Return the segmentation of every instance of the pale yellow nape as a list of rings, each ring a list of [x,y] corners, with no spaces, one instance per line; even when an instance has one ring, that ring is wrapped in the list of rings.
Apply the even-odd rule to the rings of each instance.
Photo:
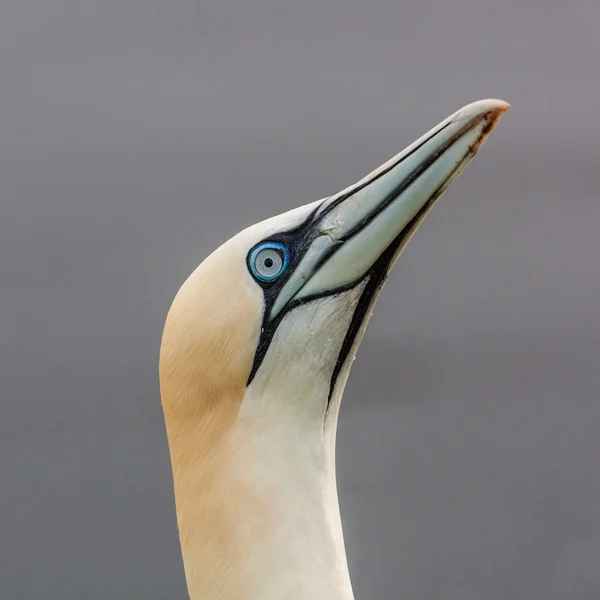
[[[161,394],[172,462],[179,533],[189,589],[199,588],[206,597],[210,596],[209,584],[214,581],[235,579],[224,572],[217,578],[214,573],[226,570],[231,563],[227,558],[232,551],[227,531],[237,521],[233,517],[241,490],[222,489],[228,484],[223,478],[232,448],[225,442],[241,405],[259,336],[262,316],[262,295],[260,289],[246,282],[236,264],[235,250],[225,257],[228,248],[221,247],[196,270],[180,290],[169,312],[163,336],[160,365]],[[245,266],[244,256],[239,256],[241,268]],[[234,598],[244,595],[230,595]]]
[[[311,204],[278,216],[248,228],[221,246],[203,262],[181,287],[168,314],[162,340],[160,360],[160,387],[172,465],[178,526],[189,594],[192,600],[208,598],[234,600],[248,598],[248,591],[238,570],[259,540],[260,532],[254,527],[243,530],[247,524],[261,522],[257,516],[270,509],[258,495],[240,479],[229,475],[240,453],[244,453],[244,438],[238,431],[232,435],[246,389],[260,335],[264,309],[263,292],[247,271],[246,256],[252,246],[270,234],[296,226],[312,208]]]

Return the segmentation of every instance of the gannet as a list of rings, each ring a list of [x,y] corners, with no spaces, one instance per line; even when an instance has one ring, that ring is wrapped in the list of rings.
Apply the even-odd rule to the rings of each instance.
[[[335,448],[338,413],[348,374],[380,290],[393,264],[431,207],[473,157],[509,105],[503,101],[490,99],[468,104],[363,179],[339,193],[253,225],[230,239],[205,259],[181,287],[169,311],[164,329],[160,357],[160,387],[173,473],[176,514],[190,600],[352,600],[353,594],[348,570],[336,487]]]

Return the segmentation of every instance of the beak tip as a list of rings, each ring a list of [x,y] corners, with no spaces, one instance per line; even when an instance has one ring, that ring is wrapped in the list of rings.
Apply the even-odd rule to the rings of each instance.
[[[489,113],[495,121],[501,118],[506,111],[511,108],[510,104],[502,100],[498,99],[490,99],[482,101],[489,106]]]
[[[460,109],[453,117],[452,121],[470,120],[476,118],[488,117],[490,121],[494,123],[512,106],[508,103],[499,99],[484,99],[469,104]]]
[[[484,103],[493,107],[494,107],[498,110],[503,112],[510,108],[511,106],[509,103],[500,99],[485,99],[478,102]]]

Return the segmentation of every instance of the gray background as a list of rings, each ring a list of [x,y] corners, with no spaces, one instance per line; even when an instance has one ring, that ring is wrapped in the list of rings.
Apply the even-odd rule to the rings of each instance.
[[[352,577],[357,599],[474,600],[600,600],[600,326],[600,196],[600,4],[591,0],[539,0],[277,1],[5,0],[0,1],[0,377],[0,599],[184,599],[185,588],[177,538],[168,457],[158,393],[157,356],[165,312],[183,279],[213,248],[250,223],[338,191],[370,171],[462,105],[484,97],[501,97],[513,105],[478,157],[444,197],[406,250],[384,291],[349,382],[339,428],[339,487]]]

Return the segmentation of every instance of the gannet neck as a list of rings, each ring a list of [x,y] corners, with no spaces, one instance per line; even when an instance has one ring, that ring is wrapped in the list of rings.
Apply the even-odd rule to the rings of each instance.
[[[178,521],[187,582],[191,600],[231,600],[239,598],[254,600],[349,600],[353,598],[345,552],[336,490],[334,439],[315,426],[300,434],[291,421],[292,415],[278,409],[272,398],[248,398],[244,399],[270,405],[265,416],[282,419],[276,431],[242,410],[236,423],[213,452],[203,456],[197,456],[189,445],[189,456],[172,456]]]
[[[344,545],[335,476],[335,442],[337,419],[337,399],[332,405],[330,385],[335,363],[353,315],[353,307],[364,288],[362,283],[334,300],[323,299],[306,306],[306,318],[312,333],[312,343],[293,340],[297,321],[284,317],[262,366],[251,384],[242,390],[230,386],[222,396],[210,395],[220,388],[198,376],[196,338],[211,346],[209,330],[183,344],[181,336],[192,329],[178,326],[191,303],[196,307],[198,299],[187,291],[176,299],[165,327],[161,365],[162,394],[171,452],[178,523],[190,600],[280,600],[353,600]],[[210,357],[210,365],[232,362],[230,357]]]

